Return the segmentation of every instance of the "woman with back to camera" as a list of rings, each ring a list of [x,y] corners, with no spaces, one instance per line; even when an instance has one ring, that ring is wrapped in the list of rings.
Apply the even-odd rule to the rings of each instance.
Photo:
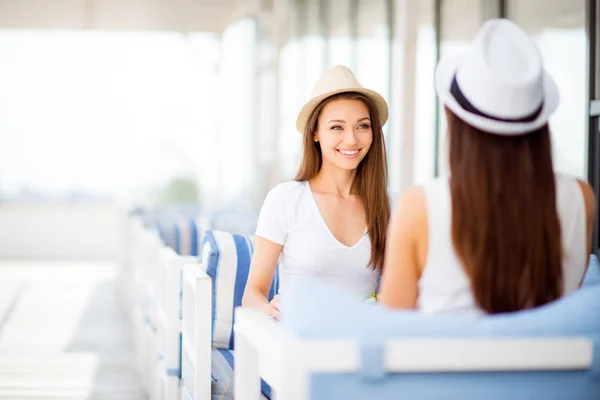
[[[595,215],[595,195],[588,184],[570,176],[554,173],[548,119],[558,106],[559,98],[556,84],[545,70],[537,47],[521,28],[508,20],[496,19],[485,22],[468,52],[463,56],[443,59],[437,66],[435,79],[436,91],[444,105],[448,124],[450,176],[439,178],[423,186],[409,189],[399,202],[390,223],[385,264],[381,285],[380,300],[385,306],[399,308],[416,308],[427,314],[456,313],[479,315],[516,311],[546,304],[577,289],[584,277],[590,253],[592,228]]]
[[[267,297],[278,261],[280,261],[281,293],[285,293],[299,275],[311,275],[332,283],[359,297],[366,298],[377,287],[377,281],[383,262],[385,238],[390,215],[390,207],[387,189],[387,165],[384,138],[382,128],[388,117],[387,103],[380,94],[362,87],[348,68],[339,65],[328,71],[315,85],[310,99],[300,112],[295,125],[303,137],[303,158],[295,180],[279,184],[269,192],[262,207],[256,231],[257,240],[242,305],[260,309],[277,319],[279,318],[279,295],[269,303]]]

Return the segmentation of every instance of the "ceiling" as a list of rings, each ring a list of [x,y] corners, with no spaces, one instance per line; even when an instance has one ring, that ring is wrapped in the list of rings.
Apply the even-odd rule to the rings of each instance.
[[[240,12],[240,8],[248,7],[254,0],[0,0],[0,29],[85,29],[108,30],[163,30],[220,32],[230,23],[232,18]]]
[[[261,7],[273,8],[276,1],[283,4],[285,0],[0,0],[0,29],[83,29],[106,30],[154,30],[222,32],[236,17]],[[531,33],[548,26],[569,28],[583,26],[585,5],[585,0],[506,0],[509,15]],[[443,37],[472,38],[482,21],[497,11],[496,0],[443,0],[442,5]],[[362,0],[361,25],[368,24],[370,15],[378,21],[385,17],[385,3],[381,0]],[[413,0],[413,9],[422,23],[432,23],[434,0]],[[342,4],[349,0],[337,0]],[[311,3],[321,4],[316,0]]]

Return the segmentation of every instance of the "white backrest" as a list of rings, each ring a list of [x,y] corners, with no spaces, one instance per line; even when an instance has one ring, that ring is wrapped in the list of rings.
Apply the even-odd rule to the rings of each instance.
[[[257,399],[258,377],[264,379],[272,388],[277,399],[296,400],[310,400],[311,373],[331,373],[356,374],[356,379],[362,379],[367,374],[380,375],[376,378],[386,379],[383,372],[402,373],[445,373],[472,372],[543,371],[583,371],[593,367],[594,345],[592,339],[576,337],[495,338],[491,339],[473,338],[454,339],[448,338],[414,339],[407,338],[388,341],[383,345],[366,345],[350,339],[300,339],[261,313],[254,310],[238,308],[236,312],[236,364],[234,380],[236,400],[246,400]]]
[[[204,271],[203,266],[196,262],[192,263],[185,263],[183,269],[182,300],[182,398],[200,399],[211,398],[211,355],[212,345],[211,340],[212,294],[212,285],[210,277]]]

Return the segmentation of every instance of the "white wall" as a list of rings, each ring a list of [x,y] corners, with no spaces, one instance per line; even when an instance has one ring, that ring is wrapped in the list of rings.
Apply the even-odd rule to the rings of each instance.
[[[110,260],[115,259],[120,214],[116,205],[75,205],[71,204],[43,205],[29,205],[9,204],[0,206],[0,260]]]

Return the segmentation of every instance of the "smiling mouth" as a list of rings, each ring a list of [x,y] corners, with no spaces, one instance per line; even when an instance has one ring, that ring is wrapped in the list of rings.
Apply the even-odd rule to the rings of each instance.
[[[344,158],[353,158],[357,156],[360,152],[360,150],[359,149],[349,150],[336,149],[337,152],[341,154]]]

